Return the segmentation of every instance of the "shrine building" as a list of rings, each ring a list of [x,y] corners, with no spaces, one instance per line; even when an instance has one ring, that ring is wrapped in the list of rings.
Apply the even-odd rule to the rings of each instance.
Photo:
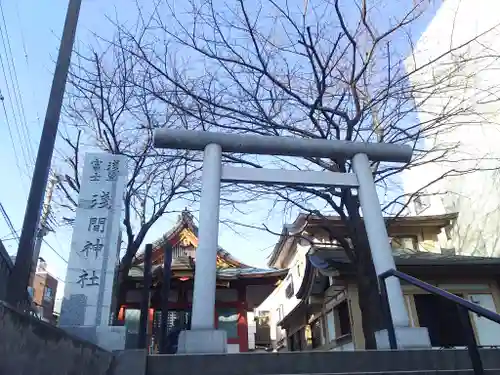
[[[215,309],[215,328],[226,330],[228,341],[228,353],[234,353],[255,350],[255,334],[254,309],[264,301],[287,274],[287,270],[277,269],[262,269],[249,266],[238,261],[230,253],[219,247],[217,258],[217,283]],[[190,329],[194,274],[196,263],[196,251],[198,244],[198,230],[189,211],[183,211],[173,228],[153,244],[152,267],[152,283],[149,316],[149,326],[148,331],[150,352],[158,352],[160,321],[161,323],[161,293],[163,281],[164,246],[170,243],[173,247],[171,271],[171,280],[168,310],[167,330],[173,326],[175,320],[179,319],[184,329]],[[130,271],[126,286],[126,299],[122,302],[118,319],[127,326],[127,341],[133,343],[139,329],[140,304],[143,283],[144,255],[142,251],[137,257]]]

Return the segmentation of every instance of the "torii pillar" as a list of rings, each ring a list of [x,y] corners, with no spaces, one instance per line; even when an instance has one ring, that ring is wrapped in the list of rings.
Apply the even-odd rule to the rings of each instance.
[[[221,182],[252,183],[289,186],[298,185],[357,188],[374,265],[377,275],[396,268],[377,194],[369,160],[401,163],[410,162],[413,150],[408,146],[378,143],[353,142],[333,140],[217,133],[197,131],[163,129],[155,131],[154,144],[157,148],[181,149],[204,151],[199,228],[199,246],[197,252],[194,286],[191,330],[182,332],[179,339],[179,353],[225,353],[227,349],[227,340],[225,331],[214,329],[214,322],[216,279],[216,260],[217,256]],[[354,173],[344,173],[305,171],[273,170],[258,168],[236,168],[222,165],[222,152],[301,157],[339,158],[351,159]],[[399,280],[393,277],[387,280],[387,294],[399,348],[423,348],[430,347],[430,341],[427,329],[410,327],[409,318]],[[387,331],[383,330],[376,334],[378,348],[389,348]]]

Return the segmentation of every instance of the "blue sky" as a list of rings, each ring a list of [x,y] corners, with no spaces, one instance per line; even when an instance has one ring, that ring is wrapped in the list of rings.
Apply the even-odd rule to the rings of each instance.
[[[3,163],[5,182],[0,185],[0,201],[8,214],[16,231],[21,228],[34,160],[40,136],[59,40],[62,30],[68,0],[47,0],[43,1],[25,0],[0,0],[6,24],[0,19],[0,27],[6,41],[6,30],[9,36],[10,47],[5,51],[0,40],[0,56],[6,70],[6,80],[0,67],[0,88],[8,118],[5,118],[3,107],[0,107],[0,157]],[[106,21],[105,14],[114,17],[117,13],[121,19],[128,18],[132,19],[136,15],[134,1],[130,0],[83,0],[82,11],[77,35],[78,43],[86,44],[91,41],[93,32],[100,35],[111,35],[114,31]],[[220,244],[244,262],[259,266],[265,266],[266,258],[276,241],[276,237],[264,232],[245,229],[240,236],[221,225]],[[58,228],[55,234],[49,234],[46,238],[47,243],[42,246],[41,256],[47,260],[50,271],[64,281],[66,264],[70,250],[71,232],[68,228]],[[249,208],[250,213],[244,221],[256,225],[265,222],[278,232],[285,221],[290,222],[294,218],[284,218],[277,215],[268,218],[267,211],[257,204]],[[0,218],[0,237],[4,242],[9,253],[14,254],[17,250],[17,242],[13,239],[6,222]],[[163,219],[154,226],[147,240],[152,241],[168,230],[176,219],[175,215]],[[415,30],[414,37],[419,35],[428,19],[423,19]],[[8,62],[15,64],[15,77],[10,75],[8,69]],[[382,8],[387,12],[393,7],[388,5]],[[62,284],[58,291],[58,299],[62,294]],[[16,104],[22,101],[23,110]],[[59,156],[56,150],[55,159]]]

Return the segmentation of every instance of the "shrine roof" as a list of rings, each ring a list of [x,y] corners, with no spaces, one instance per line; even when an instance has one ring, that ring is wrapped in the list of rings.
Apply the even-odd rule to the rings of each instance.
[[[164,247],[168,244],[174,247],[180,243],[187,244],[196,248],[198,247],[198,228],[194,221],[193,215],[185,209],[180,215],[175,225],[159,239],[153,243],[153,274],[163,268]],[[224,279],[245,278],[271,277],[276,276],[285,276],[288,271],[274,268],[264,269],[250,266],[239,261],[228,252],[219,246],[217,253],[217,272],[218,278]],[[188,256],[176,256],[172,261],[171,268],[175,277],[175,272],[194,272],[195,260]],[[144,253],[143,251],[137,255],[129,274],[130,277],[142,277]]]
[[[198,228],[194,221],[193,216],[186,208],[179,216],[177,221],[172,228],[161,237],[153,243],[153,263],[155,259],[163,256],[163,247],[170,243],[173,246],[179,243],[186,234],[186,229],[192,233],[192,238],[188,238],[187,240],[192,242],[193,247],[197,247],[198,243]],[[219,246],[218,251],[218,257],[225,262],[231,267],[244,268],[251,268],[251,267],[239,261],[226,250]],[[141,251],[137,256],[134,265],[141,264],[143,261],[144,255],[144,251]]]
[[[244,268],[221,268],[217,269],[217,278],[221,280],[249,279],[253,278],[272,277],[285,277],[288,271],[285,269],[265,269],[254,267],[246,267]],[[134,278],[143,278],[143,265],[137,265],[132,267],[129,273],[129,277]],[[174,269],[174,265],[172,265],[173,278],[176,276],[176,271],[181,272],[187,272],[194,273],[194,267],[188,267],[181,269]],[[154,265],[152,269],[153,275],[161,274],[163,267],[162,265]]]
[[[271,277],[275,276],[280,277],[284,277],[288,273],[288,269],[266,269],[251,267],[244,268],[233,268],[219,269],[216,274],[222,279],[245,278]]]

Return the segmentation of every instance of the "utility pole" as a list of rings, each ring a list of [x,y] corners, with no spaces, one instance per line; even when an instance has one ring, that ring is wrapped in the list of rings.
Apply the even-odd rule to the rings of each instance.
[[[32,286],[33,281],[36,270],[37,265],[43,239],[51,230],[47,224],[48,220],[51,210],[51,202],[53,194],[54,189],[56,185],[57,180],[57,176],[53,174],[50,179],[48,185],[44,204],[42,209],[42,213],[39,226],[37,233],[34,247],[32,265],[29,282],[28,286]]]
[[[69,0],[67,12],[52,84],[43,127],[26,208],[15,264],[10,278],[7,293],[7,301],[14,306],[18,306],[25,298],[30,277],[33,257],[35,238],[40,217],[40,213],[44,199],[58,127],[72,52],[82,0]]]

